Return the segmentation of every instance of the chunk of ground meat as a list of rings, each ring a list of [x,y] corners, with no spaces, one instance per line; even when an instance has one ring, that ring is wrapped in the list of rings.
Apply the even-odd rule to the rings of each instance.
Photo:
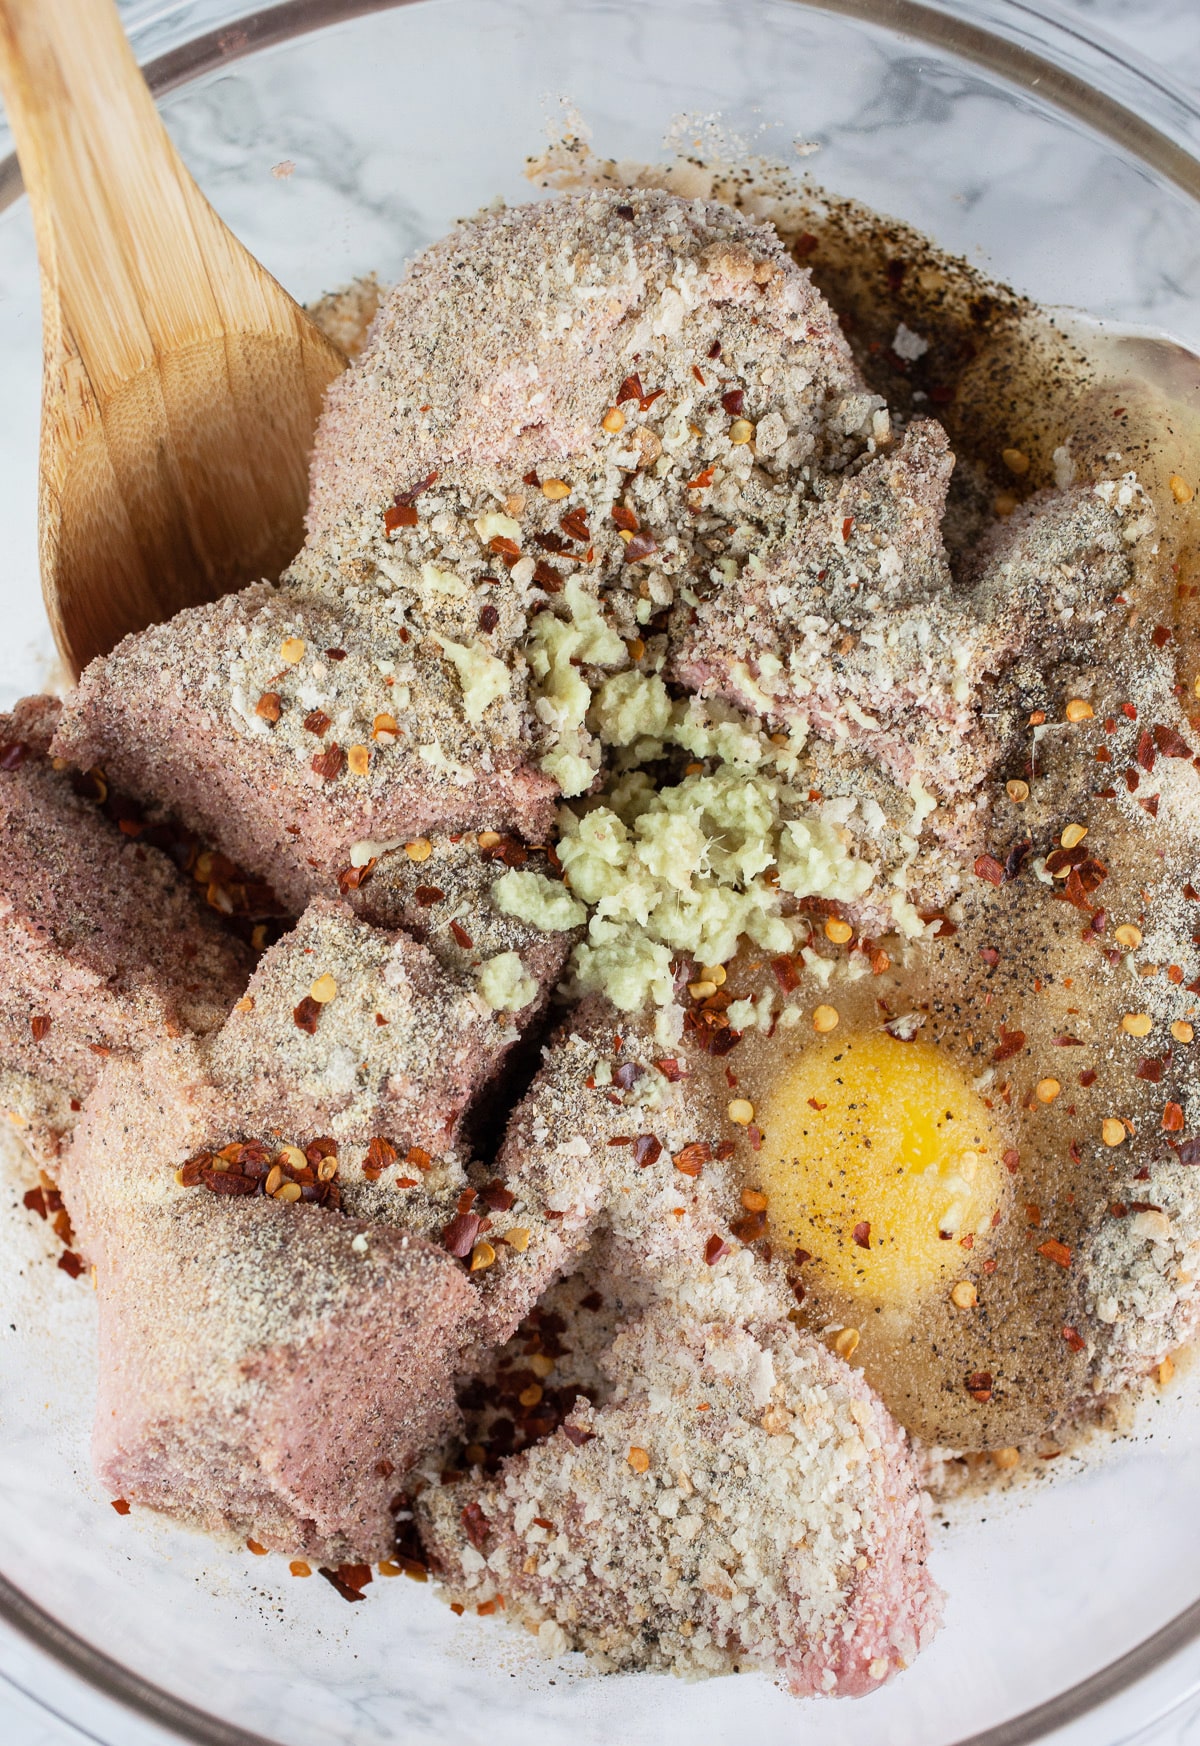
[[[903,1436],[860,1377],[813,1339],[782,1320],[743,1325],[697,1320],[673,1304],[630,1324],[602,1361],[614,1382],[613,1399],[599,1409],[580,1403],[555,1435],[503,1463],[496,1478],[428,1486],[415,1506],[427,1548],[450,1595],[467,1604],[503,1595],[507,1616],[526,1624],[549,1654],[581,1648],[610,1670],[666,1669],[695,1676],[758,1667],[772,1671],[797,1694],[857,1695],[872,1690],[909,1662],[937,1628],[941,1598],[926,1569],[926,1524]]]
[[[245,985],[252,962],[250,951],[223,930],[163,853],[121,830],[72,788],[70,774],[56,769],[45,752],[59,710],[55,699],[34,697],[0,722],[0,1063],[84,1095],[110,1052],[136,1052],[164,1035],[210,1031],[220,1024]]]

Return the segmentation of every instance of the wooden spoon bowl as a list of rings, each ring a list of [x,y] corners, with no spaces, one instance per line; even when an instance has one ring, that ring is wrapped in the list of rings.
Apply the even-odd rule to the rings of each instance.
[[[109,0],[0,0],[0,82],[34,216],[42,280],[44,363],[40,480],[40,565],[47,610],[60,654],[74,674],[131,632],[263,577],[275,578],[302,543],[310,444],[325,390],[346,359],[223,224],[191,180],[164,128]]]

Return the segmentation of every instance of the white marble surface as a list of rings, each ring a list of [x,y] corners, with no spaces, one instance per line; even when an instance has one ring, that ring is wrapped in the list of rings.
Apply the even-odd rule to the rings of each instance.
[[[1142,59],[1159,61],[1174,78],[1200,88],[1200,0],[1059,0],[1059,13],[1076,21],[1080,29],[1102,31],[1124,42]],[[53,1672],[49,1674],[0,1631],[0,1666],[40,1691],[44,1701],[37,1704],[0,1676],[0,1746],[67,1746],[68,1742],[102,1738],[106,1746],[166,1746],[168,1738],[131,1719],[126,1723],[97,1711],[86,1734],[52,1714],[60,1694]],[[1060,1736],[1065,1746],[1114,1746],[1118,1740],[1145,1746],[1200,1746],[1200,1699],[1161,1721],[1153,1720],[1160,1710],[1168,1682],[1151,1680],[1119,1705]],[[156,11],[150,0],[126,0],[142,19]],[[60,1683],[62,1703],[67,1704],[69,1683],[63,1675]],[[1194,1672],[1200,1681],[1200,1660]]]

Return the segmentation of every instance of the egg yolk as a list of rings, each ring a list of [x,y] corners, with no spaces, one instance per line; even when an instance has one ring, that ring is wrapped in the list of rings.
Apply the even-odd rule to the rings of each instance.
[[[823,1265],[825,1282],[877,1302],[907,1302],[951,1273],[964,1271],[963,1240],[989,1228],[1001,1201],[1003,1180],[999,1139],[986,1107],[948,1056],[933,1043],[899,1041],[882,1033],[814,1045],[793,1061],[761,1109],[763,1143],[757,1162],[767,1196],[772,1237],[778,1244],[802,1248]]]

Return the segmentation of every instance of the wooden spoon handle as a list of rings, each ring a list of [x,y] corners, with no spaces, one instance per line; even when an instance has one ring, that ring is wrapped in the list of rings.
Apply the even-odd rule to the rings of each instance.
[[[236,306],[235,327],[268,325],[266,303],[246,311],[248,287],[279,290],[218,220],[179,160],[128,44],[113,0],[0,0],[0,82],[34,215],[46,292],[46,314],[59,303],[67,350],[77,352],[94,392],[101,400],[159,357],[229,327],[231,300]]]

